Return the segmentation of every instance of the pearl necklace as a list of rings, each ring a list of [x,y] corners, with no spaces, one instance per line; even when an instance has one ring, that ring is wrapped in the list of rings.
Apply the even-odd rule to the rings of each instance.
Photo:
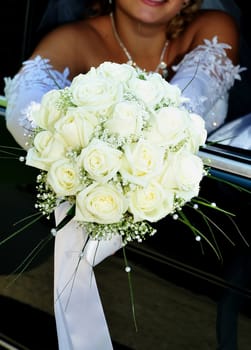
[[[111,12],[110,15],[113,33],[119,45],[123,51],[126,56],[128,60],[127,64],[129,64],[135,67],[137,67],[137,65],[133,60],[131,55],[123,43],[118,33],[116,28],[114,19],[113,12]],[[159,72],[157,71],[161,70],[161,75],[162,75],[164,79],[166,79],[168,75],[168,71],[166,62],[163,61],[169,42],[167,39],[166,41],[163,48],[161,53],[159,62],[154,72]]]

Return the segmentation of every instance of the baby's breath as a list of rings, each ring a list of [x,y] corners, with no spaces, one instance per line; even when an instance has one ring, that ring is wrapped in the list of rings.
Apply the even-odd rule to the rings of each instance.
[[[104,225],[96,223],[80,223],[80,226],[84,227],[88,235],[93,239],[98,240],[103,239],[107,240],[111,239],[114,235],[121,235],[122,239],[124,245],[132,241],[142,242],[147,236],[151,236],[155,234],[156,230],[146,221],[134,222],[133,217],[129,215],[125,215],[125,216],[120,222],[111,224],[106,224]]]
[[[188,142],[188,138],[185,134],[184,136],[185,137],[176,144],[172,145],[169,147],[170,151],[175,152],[177,152],[184,147],[184,145]]]
[[[93,179],[91,178],[90,177],[88,173],[88,172],[83,169],[81,169],[80,172],[79,177],[80,175],[80,181],[83,185],[83,187],[87,187],[93,183]]]
[[[47,176],[45,172],[41,172],[37,177],[37,187],[36,185],[37,193],[37,200],[35,206],[35,208],[39,210],[42,214],[48,218],[49,218],[50,214],[54,211],[57,205],[58,201],[58,199],[56,193],[51,190],[46,181]]]
[[[73,102],[72,101],[72,94],[69,88],[67,87],[64,89],[60,90],[60,97],[57,102],[57,108],[62,111],[64,112],[69,108],[67,107],[73,106],[71,107],[75,106]]]
[[[66,154],[66,157],[73,161],[75,161],[76,160],[78,155],[80,154],[81,150],[75,150],[77,149],[73,150],[75,149],[70,149],[66,152],[65,156]]]

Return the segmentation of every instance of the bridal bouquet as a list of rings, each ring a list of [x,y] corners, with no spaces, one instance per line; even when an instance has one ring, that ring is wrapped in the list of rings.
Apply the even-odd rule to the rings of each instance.
[[[111,350],[112,346],[109,333],[93,273],[93,266],[129,242],[133,241],[142,242],[146,237],[155,234],[154,223],[169,215],[179,219],[191,228],[198,242],[202,236],[218,255],[217,249],[187,218],[182,210],[185,205],[190,205],[202,215],[196,205],[201,203],[211,207],[216,207],[198,197],[202,177],[209,174],[198,154],[199,148],[205,145],[207,135],[203,120],[199,115],[189,112],[184,106],[185,101],[179,88],[168,83],[157,73],[147,73],[130,65],[106,62],[86,73],[77,75],[68,87],[50,91],[44,95],[40,104],[33,103],[28,107],[26,125],[31,125],[28,149],[25,159],[26,165],[40,169],[37,179],[37,196],[36,205],[39,217],[43,216],[48,217],[55,212],[56,226],[49,235],[50,239],[55,235],[54,276],[54,297],[59,349],[100,349]],[[130,267],[124,254],[129,279],[133,318],[136,325],[133,297],[130,276]],[[32,253],[44,246],[42,241]],[[212,221],[205,216],[207,223]]]
[[[207,136],[203,120],[200,116],[191,113],[182,106],[184,99],[179,88],[171,85],[156,73],[146,73],[127,64],[120,64],[105,62],[96,68],[92,68],[88,73],[76,76],[69,87],[59,90],[52,90],[44,95],[40,104],[33,107],[30,112],[29,117],[34,128],[25,163],[41,170],[37,178],[37,188],[38,192],[36,208],[48,217],[61,202],[68,202],[71,206],[71,216],[88,234],[93,239],[109,239],[116,234],[121,235],[124,244],[134,240],[141,242],[147,235],[156,233],[150,224],[181,210],[183,206],[199,193],[201,180],[206,173],[202,160],[197,154],[199,147],[204,145]]]

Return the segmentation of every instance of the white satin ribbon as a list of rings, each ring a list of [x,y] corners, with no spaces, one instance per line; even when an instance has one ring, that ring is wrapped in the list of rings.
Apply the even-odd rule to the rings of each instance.
[[[55,314],[59,347],[59,350],[109,350],[113,349],[112,344],[103,309],[99,295],[92,266],[96,265],[109,255],[114,254],[116,250],[122,247],[122,241],[119,235],[108,241],[99,241],[89,240],[86,245],[82,256],[81,252],[87,239],[87,236],[83,229],[79,228],[75,222],[72,220],[56,234],[55,243],[54,274],[54,290]],[[57,224],[63,219],[69,207],[66,202],[56,210],[55,215]]]

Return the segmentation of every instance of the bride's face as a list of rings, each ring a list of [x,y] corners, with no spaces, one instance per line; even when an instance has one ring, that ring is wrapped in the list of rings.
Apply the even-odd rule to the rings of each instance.
[[[134,18],[138,21],[151,24],[158,23],[167,23],[178,14],[184,5],[184,0],[115,0],[116,7],[128,15]]]

